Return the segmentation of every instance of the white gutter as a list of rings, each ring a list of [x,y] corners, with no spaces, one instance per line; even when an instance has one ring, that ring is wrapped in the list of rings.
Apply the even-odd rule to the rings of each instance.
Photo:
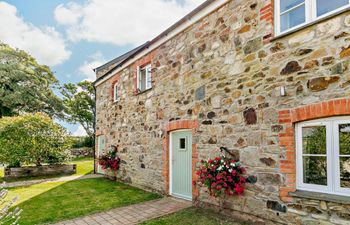
[[[217,10],[219,8],[231,0],[216,0],[216,1],[206,7],[189,19],[170,32],[165,36],[161,38],[150,46],[125,63],[122,67],[116,69],[109,72],[109,75],[108,75],[94,84],[96,87],[115,75],[117,73],[118,73],[126,68],[141,58],[154,50],[186,29],[206,16],[212,12]]]

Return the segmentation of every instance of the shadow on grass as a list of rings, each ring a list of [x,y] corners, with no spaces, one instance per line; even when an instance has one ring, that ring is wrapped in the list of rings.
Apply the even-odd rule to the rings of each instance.
[[[97,179],[76,180],[65,182],[55,182],[45,183],[24,187],[13,188],[9,189],[11,196],[18,196],[20,199],[17,206],[23,210],[20,222],[21,225],[52,223],[74,218],[114,208],[159,198],[161,196],[138,189],[119,182],[115,182],[102,178],[95,178]]]

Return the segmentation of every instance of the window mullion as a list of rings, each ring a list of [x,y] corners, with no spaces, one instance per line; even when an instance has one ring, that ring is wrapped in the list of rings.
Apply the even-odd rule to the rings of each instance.
[[[336,143],[334,131],[334,124],[333,122],[329,122],[328,127],[329,125],[329,133],[327,134],[327,138],[330,143],[326,145],[330,149],[326,151],[329,155],[327,161],[328,167],[327,165],[327,170],[329,170],[328,174],[329,178],[328,181],[330,182],[328,185],[330,189],[330,191],[334,193],[335,191],[335,183],[336,179],[335,172],[336,171],[335,167]]]
[[[313,21],[316,17],[316,0],[308,0],[308,1],[306,0],[305,3],[305,8],[306,18],[305,16],[306,20],[305,23],[309,23]]]

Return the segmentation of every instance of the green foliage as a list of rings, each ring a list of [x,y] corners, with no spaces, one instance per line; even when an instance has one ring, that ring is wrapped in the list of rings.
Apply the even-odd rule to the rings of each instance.
[[[94,129],[95,107],[95,93],[94,88],[92,83],[88,81],[83,81],[76,84],[69,83],[65,85],[61,88],[61,92],[64,97],[63,99],[64,107],[65,107],[64,111],[66,115],[66,119],[68,122],[81,124],[89,137],[94,137]]]
[[[71,143],[72,143],[71,147],[74,148],[93,148],[94,146],[94,139],[92,137],[86,136],[84,137],[70,137]]]
[[[326,157],[321,157],[305,156],[303,157],[304,169],[304,178],[306,183],[325,185],[327,184],[327,170]],[[327,153],[326,148],[326,127],[312,127],[308,128],[303,128],[303,154],[314,154],[318,155]]]
[[[41,113],[34,114],[26,114],[22,116],[14,117],[5,117],[0,120],[0,163],[4,163],[11,167],[17,167],[26,164],[34,164],[39,166],[43,163],[54,164],[60,163],[68,159],[69,155],[67,151],[69,144],[67,137],[67,133],[65,129],[59,125],[53,122],[51,118],[45,114]]]
[[[0,118],[3,116],[11,116],[26,112],[32,113],[35,112],[44,112],[51,117],[62,117],[63,104],[61,100],[57,97],[53,91],[53,89],[58,87],[58,81],[49,67],[37,63],[35,59],[25,52],[23,51],[13,49],[7,45],[0,43]]]

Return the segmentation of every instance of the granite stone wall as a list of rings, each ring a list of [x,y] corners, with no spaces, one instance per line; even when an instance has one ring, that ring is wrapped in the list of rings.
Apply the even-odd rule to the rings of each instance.
[[[6,167],[4,170],[4,175],[5,179],[10,179],[28,177],[48,176],[57,175],[68,175],[75,174],[76,172],[76,164],[64,164],[60,165],[52,165],[34,166],[30,166],[14,168],[10,168]]]
[[[97,86],[97,135],[106,135],[107,147],[112,145],[119,146],[122,165],[118,177],[134,185],[164,193],[168,192],[163,171],[166,149],[163,142],[167,135],[166,127],[169,122],[187,120],[198,121],[198,127],[192,139],[196,147],[197,162],[220,154],[219,147],[224,146],[232,150],[247,169],[248,174],[257,176],[257,183],[247,185],[245,196],[226,199],[224,205],[234,215],[245,213],[247,218],[266,223],[301,224],[350,224],[350,204],[341,203],[331,200],[320,200],[291,196],[287,193],[295,191],[295,149],[286,143],[282,134],[293,133],[293,123],[286,124],[283,117],[285,111],[338,99],[345,99],[344,107],[350,107],[350,74],[349,70],[350,42],[350,13],[346,12],[280,38],[275,38],[273,33],[273,4],[266,0],[235,0],[228,3],[167,42],[145,57],[116,75],[121,97],[118,103],[113,102],[111,88],[116,79],[112,78]],[[153,89],[143,93],[135,93],[136,65],[141,65],[149,61],[152,65]],[[196,201],[218,204],[201,189]],[[287,96],[281,96],[280,91],[281,87],[285,88]]]

